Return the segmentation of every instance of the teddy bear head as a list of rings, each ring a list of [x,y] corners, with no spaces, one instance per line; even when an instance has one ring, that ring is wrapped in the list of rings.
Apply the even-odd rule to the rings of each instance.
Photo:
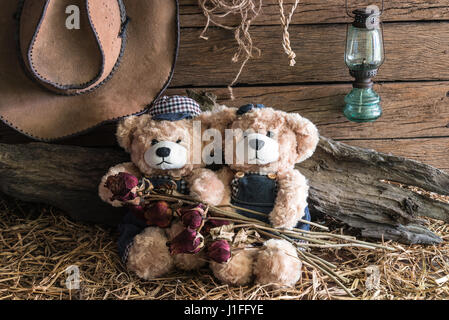
[[[185,97],[173,96],[171,97],[163,97],[156,101],[147,114],[136,116],[131,116],[119,123],[116,135],[119,145],[131,154],[131,160],[145,176],[157,175],[186,176],[195,168],[202,166],[201,159],[196,160],[193,153],[198,147],[201,151],[201,146],[194,146],[194,129],[193,121],[201,112],[199,105],[191,99]]]
[[[236,112],[234,120],[230,126],[233,137],[233,161],[228,165],[234,170],[248,172],[276,172],[293,168],[295,164],[303,161],[310,157],[315,151],[319,138],[318,130],[312,122],[296,113],[289,113],[260,105],[249,104],[239,108]]]

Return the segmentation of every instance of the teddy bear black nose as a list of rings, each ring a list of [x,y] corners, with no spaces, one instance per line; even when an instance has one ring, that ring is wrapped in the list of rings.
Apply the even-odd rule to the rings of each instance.
[[[166,157],[170,155],[171,150],[169,148],[165,147],[161,147],[156,150],[156,155],[160,157]]]
[[[265,143],[265,142],[259,139],[253,139],[249,141],[249,143],[250,147],[256,150],[261,150],[263,147]]]

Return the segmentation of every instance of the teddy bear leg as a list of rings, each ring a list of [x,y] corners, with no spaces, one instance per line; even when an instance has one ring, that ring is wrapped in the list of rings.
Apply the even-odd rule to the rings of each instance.
[[[190,254],[184,253],[176,254],[172,256],[176,267],[182,270],[190,271],[193,270],[198,269],[204,266],[207,262],[204,250],[203,250],[195,254]],[[166,234],[169,241],[170,241],[183,231],[185,227],[180,221],[178,221],[174,223],[173,222],[170,228],[165,229]]]
[[[210,262],[210,267],[213,272],[215,277],[220,281],[226,284],[239,286],[247,284],[252,280],[253,274],[253,267],[254,259],[257,253],[257,249],[251,248],[247,248],[238,251],[232,255],[231,259],[225,263]]]
[[[263,285],[269,284],[274,288],[293,287],[300,278],[302,263],[298,257],[296,249],[292,244],[285,240],[271,239],[265,242],[265,248],[259,252],[254,265],[254,273],[256,276],[256,283]]]
[[[141,233],[135,236],[133,243],[129,251],[127,263],[128,269],[136,273],[140,277],[147,280],[153,279],[161,276],[169,272],[173,269],[174,265],[173,257],[170,254],[169,249],[166,244],[168,240],[163,229],[156,227],[148,227]]]

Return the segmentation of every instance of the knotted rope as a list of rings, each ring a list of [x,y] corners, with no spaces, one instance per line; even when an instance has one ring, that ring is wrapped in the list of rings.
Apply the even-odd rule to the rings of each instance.
[[[290,43],[290,37],[288,29],[292,18],[295,11],[296,11],[297,7],[299,4],[300,0],[295,0],[295,2],[292,7],[288,16],[288,17],[285,16],[284,9],[284,5],[283,0],[279,0],[280,14],[280,19],[283,30],[283,47],[285,52],[289,58],[290,60],[290,66],[294,66],[296,63],[296,59],[295,61],[296,55],[295,53],[292,49]]]

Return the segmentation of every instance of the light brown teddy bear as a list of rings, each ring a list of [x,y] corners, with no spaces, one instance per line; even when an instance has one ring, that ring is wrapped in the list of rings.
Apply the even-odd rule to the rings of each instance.
[[[304,220],[310,221],[310,214],[307,206],[308,186],[306,178],[293,166],[310,157],[315,150],[319,139],[317,128],[308,120],[295,113],[288,113],[259,105],[248,104],[238,109],[223,109],[221,119],[233,120],[228,127],[232,136],[224,145],[227,166],[219,174],[227,187],[222,204],[230,203],[238,207],[257,211],[265,215],[254,214],[243,210],[237,210],[240,214],[269,223],[274,227],[290,229],[294,227],[308,230],[309,226]],[[271,284],[275,287],[293,286],[300,278],[302,264],[293,245],[285,240],[269,239],[262,248],[248,248],[236,250],[228,262],[224,263],[211,262],[211,267],[216,277],[224,283],[239,285],[248,284],[254,277],[257,284]],[[231,147],[233,152],[228,152]]]
[[[99,194],[102,199],[114,206],[128,206],[129,211],[119,228],[120,236],[118,243],[119,253],[129,269],[143,279],[153,279],[161,276],[176,267],[186,270],[198,268],[208,262],[204,258],[204,250],[196,254],[185,253],[171,254],[167,243],[173,240],[184,228],[181,221],[171,223],[171,209],[162,203],[149,208],[142,207],[141,200],[136,194],[137,185],[144,176],[154,187],[172,185],[174,194],[190,195],[202,203],[217,205],[222,201],[225,186],[213,171],[204,168],[202,162],[194,164],[194,153],[199,151],[193,147],[193,120],[201,120],[201,110],[195,101],[185,97],[174,96],[158,99],[148,114],[128,117],[118,125],[117,134],[118,144],[131,154],[131,162],[120,164],[111,168],[103,178],[99,186]],[[147,211],[156,210],[159,216],[149,224]],[[193,231],[188,236],[194,235],[193,244],[200,240],[200,236]],[[195,253],[198,245],[190,252]]]

